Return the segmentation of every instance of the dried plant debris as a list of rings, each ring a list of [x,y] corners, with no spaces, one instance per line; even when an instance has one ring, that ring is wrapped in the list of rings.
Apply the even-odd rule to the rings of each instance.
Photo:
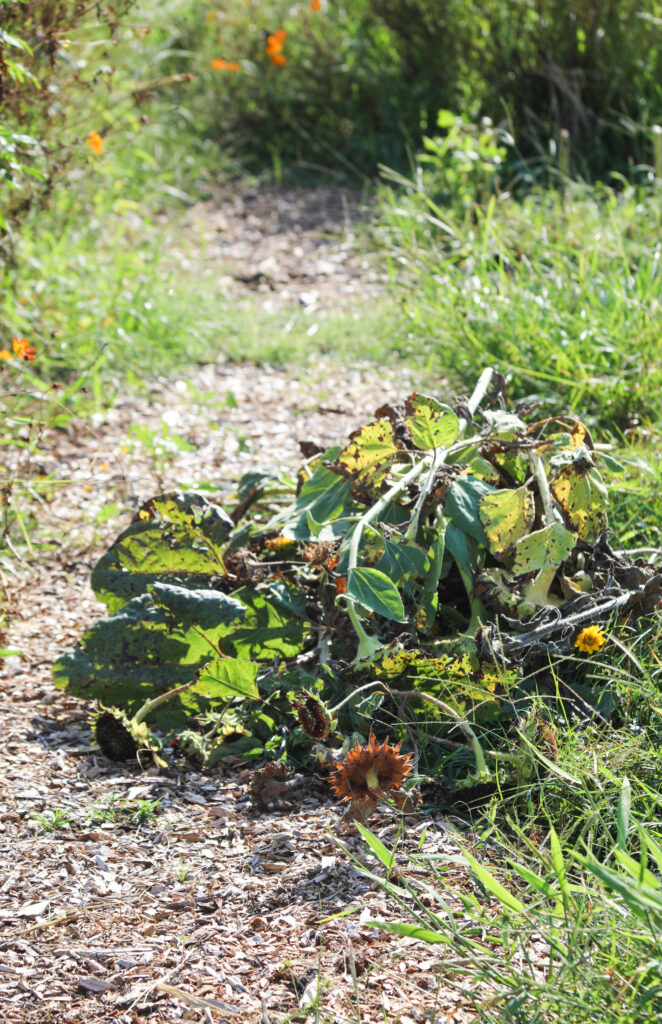
[[[550,660],[582,651],[575,643],[582,630],[648,615],[662,598],[662,573],[611,549],[607,533],[608,492],[600,470],[603,453],[575,415],[541,418],[535,406],[506,409],[500,378],[487,369],[471,395],[453,407],[413,392],[402,405],[383,405],[376,420],[353,433],[348,444],[311,452],[295,480],[249,474],[239,482],[228,516],[215,496],[194,490],[166,492],[147,501],[92,571],[92,586],[109,611],[54,668],[55,683],[72,694],[121,709],[141,732],[140,746],[163,759],[187,755],[209,767],[227,758],[285,757],[311,768],[339,744],[363,746],[377,724],[400,742],[425,746],[427,759],[460,728],[475,762],[470,781],[491,777],[482,746],[509,747],[508,723],[517,717],[512,694],[535,693],[536,672]]]

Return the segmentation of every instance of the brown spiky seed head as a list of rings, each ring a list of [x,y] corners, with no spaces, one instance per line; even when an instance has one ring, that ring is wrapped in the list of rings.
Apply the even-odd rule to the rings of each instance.
[[[343,801],[353,800],[359,802],[367,800],[372,803],[376,789],[385,792],[398,789],[404,780],[412,771],[412,754],[400,754],[401,742],[394,746],[389,745],[388,738],[380,746],[371,730],[367,746],[361,746],[357,741],[355,747],[346,754],[344,762],[335,762],[336,771],[331,780],[332,787],[338,797]]]
[[[328,737],[332,729],[332,718],[323,701],[317,696],[307,691],[303,692],[293,703],[297,719],[301,727],[307,735],[314,739],[323,740]]]

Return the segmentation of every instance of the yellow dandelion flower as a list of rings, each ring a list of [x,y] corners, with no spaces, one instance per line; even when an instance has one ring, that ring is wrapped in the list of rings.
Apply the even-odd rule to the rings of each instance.
[[[596,625],[592,625],[583,629],[578,635],[573,644],[579,651],[591,654],[596,652],[607,642],[607,638],[603,633],[600,627]]]

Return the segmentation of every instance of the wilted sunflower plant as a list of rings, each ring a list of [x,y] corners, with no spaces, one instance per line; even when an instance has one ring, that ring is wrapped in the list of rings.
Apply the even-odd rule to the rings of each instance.
[[[533,402],[508,407],[503,379],[486,369],[471,396],[449,405],[415,392],[399,405],[385,405],[345,443],[320,451],[311,445],[295,480],[246,473],[231,495],[173,491],[148,499],[96,565],[90,582],[108,611],[53,668],[57,685],[100,705],[130,732],[138,749],[150,747],[162,758],[186,755],[209,768],[222,759],[267,757],[334,765],[334,791],[356,811],[371,811],[380,799],[402,804],[419,771],[443,776],[449,790],[490,781],[496,772],[514,771],[522,758],[523,726],[553,661],[569,659],[575,673],[598,651],[619,619],[646,616],[661,599],[662,577],[656,569],[612,551],[607,534],[608,497],[601,468],[611,458],[576,415],[550,414]]]

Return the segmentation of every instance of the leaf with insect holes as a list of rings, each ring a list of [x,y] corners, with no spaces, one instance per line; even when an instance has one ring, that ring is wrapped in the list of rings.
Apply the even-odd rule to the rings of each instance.
[[[366,567],[359,567],[350,570],[347,586],[346,596],[354,600],[375,613],[393,621],[402,622],[406,621],[402,599],[397,588],[387,576],[377,569]]]
[[[557,568],[570,556],[577,540],[577,535],[567,530],[562,524],[557,522],[527,535],[517,542],[514,549],[515,556],[512,568],[513,575],[520,575],[547,569]]]
[[[605,509],[607,502],[607,492],[601,476],[588,449],[582,446],[571,464],[562,468],[551,482],[550,487],[556,499],[581,540],[595,542],[607,527],[607,519]]]
[[[458,437],[460,427],[458,418],[451,409],[443,405],[435,399],[427,396],[414,393],[407,399],[405,409],[405,420],[413,443],[417,448],[425,450],[450,447]]]
[[[486,535],[491,553],[500,561],[510,554],[516,542],[531,530],[535,520],[535,505],[533,497],[526,487],[498,490],[484,495],[479,502],[478,513]]]
[[[394,461],[399,454],[392,423],[387,419],[380,419],[362,428],[351,435],[350,443],[341,451],[333,465],[338,472],[365,488],[372,489],[378,487],[385,477]]]

